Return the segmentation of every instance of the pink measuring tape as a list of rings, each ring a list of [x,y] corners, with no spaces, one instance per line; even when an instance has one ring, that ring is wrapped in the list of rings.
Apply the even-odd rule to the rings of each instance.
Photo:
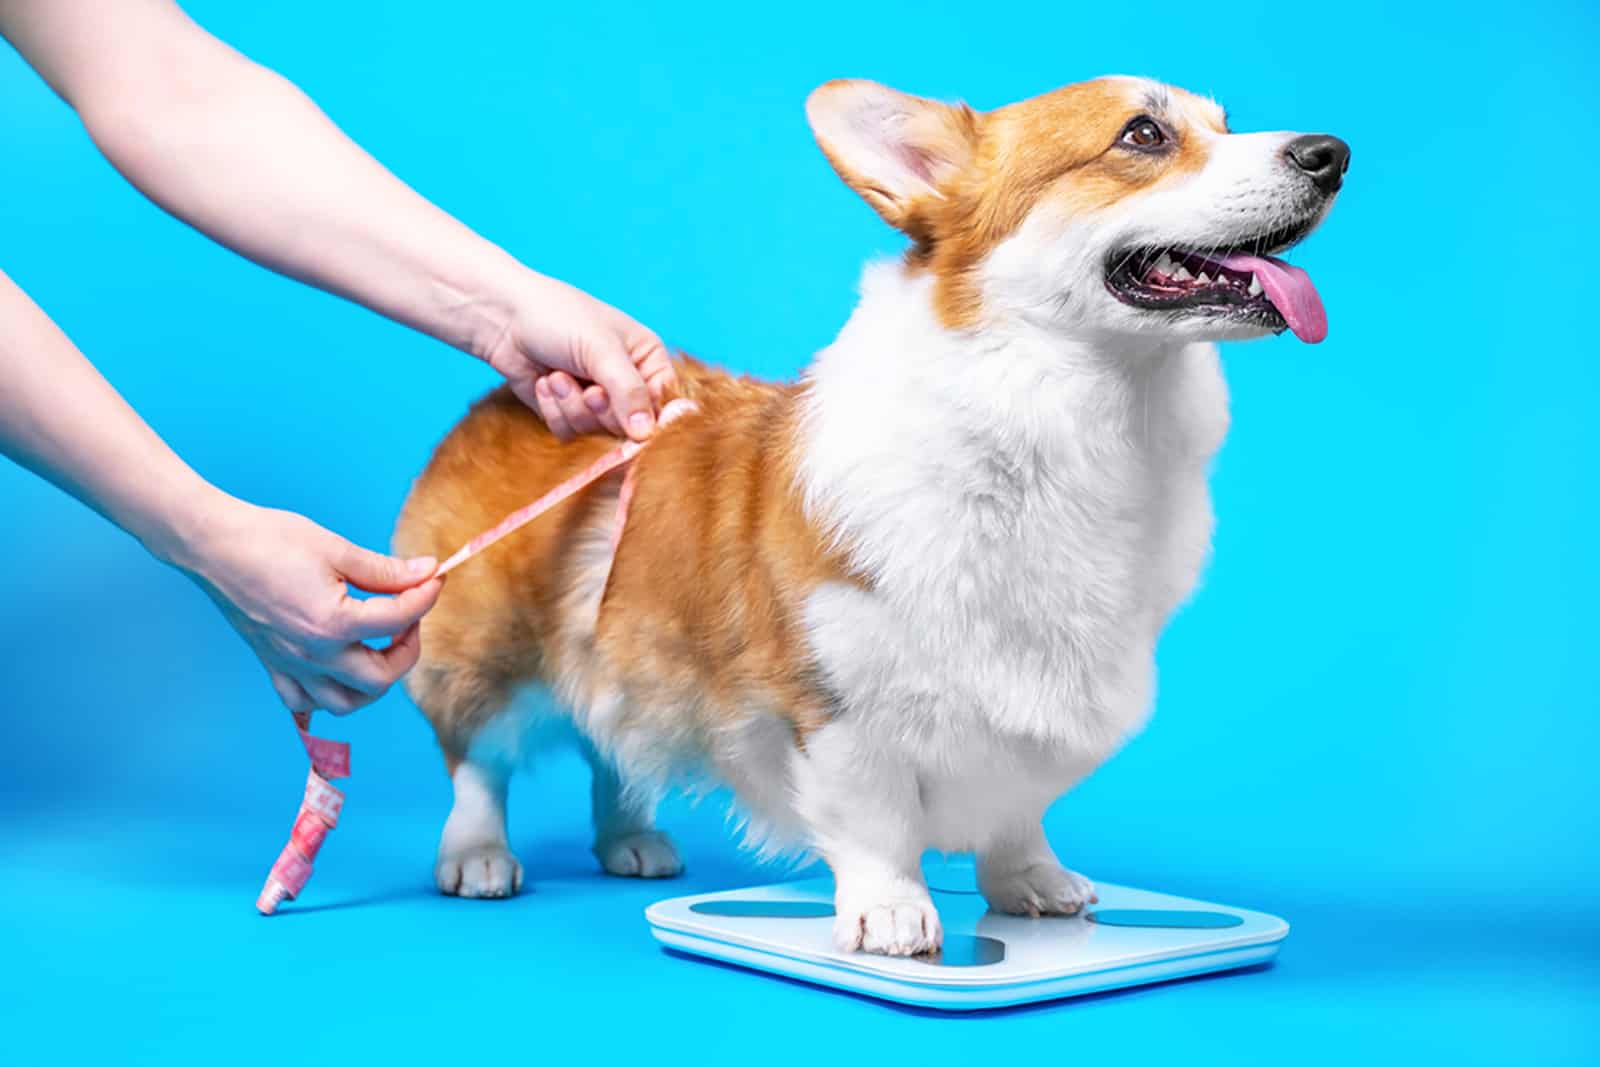
[[[271,915],[283,901],[295,899],[311,875],[313,862],[329,830],[336,826],[344,801],[344,794],[330,783],[330,779],[347,777],[349,773],[349,744],[315,737],[308,732],[310,713],[295,713],[294,719],[311,764],[301,805],[291,831],[290,839],[277,858],[257,899],[256,908],[264,915]]]
[[[274,863],[255,905],[262,915],[272,915],[283,901],[295,899],[310,878],[315,858],[329,831],[337,825],[345,795],[331,784],[331,780],[350,776],[350,744],[316,737],[309,733],[310,713],[294,713],[294,720],[311,765],[301,805],[292,827],[289,840]],[[528,505],[512,513],[495,526],[473,538],[437,569],[434,576],[441,577],[617,468],[629,463],[646,444],[630,440],[611,450]],[[614,559],[634,492],[636,467],[628,467],[619,495],[611,555]],[[665,405],[658,420],[661,426],[697,409],[693,403],[679,398]]]

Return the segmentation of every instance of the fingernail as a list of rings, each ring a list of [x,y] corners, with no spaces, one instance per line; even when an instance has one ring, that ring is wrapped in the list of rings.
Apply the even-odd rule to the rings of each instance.
[[[571,384],[563,377],[557,376],[552,379],[551,386],[555,393],[558,397],[565,398],[571,394]]]
[[[411,573],[419,575],[431,574],[438,566],[437,560],[431,555],[410,560],[407,565]]]
[[[653,427],[653,419],[649,413],[641,411],[630,416],[628,424],[632,433],[640,437],[649,435]]]

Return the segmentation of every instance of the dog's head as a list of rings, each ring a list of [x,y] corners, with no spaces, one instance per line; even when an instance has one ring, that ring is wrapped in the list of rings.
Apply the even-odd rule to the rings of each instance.
[[[1274,257],[1310,233],[1330,210],[1348,165],[1349,148],[1335,136],[1288,133],[1231,134],[1223,110],[1209,100],[1141,78],[1110,77],[1071,86],[987,113],[907,95],[868,81],[832,81],[812,93],[806,109],[818,142],[839,175],[890,223],[912,238],[911,264],[934,273],[937,311],[947,326],[962,329],[1017,315],[1072,334],[1144,334],[1192,340],[1246,339],[1291,328],[1303,341],[1319,342],[1327,332],[1321,301],[1305,272]]]

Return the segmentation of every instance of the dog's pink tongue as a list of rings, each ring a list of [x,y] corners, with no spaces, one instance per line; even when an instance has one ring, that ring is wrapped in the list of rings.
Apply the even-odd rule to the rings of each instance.
[[[1303,270],[1279,259],[1233,253],[1220,260],[1223,266],[1233,271],[1254,273],[1269,300],[1282,316],[1295,335],[1304,342],[1314,344],[1323,341],[1327,334],[1327,318],[1322,302],[1308,274]]]

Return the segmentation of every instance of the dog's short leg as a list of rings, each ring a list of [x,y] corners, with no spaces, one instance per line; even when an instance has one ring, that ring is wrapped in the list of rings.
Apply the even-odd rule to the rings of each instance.
[[[995,910],[1011,914],[1031,916],[1075,914],[1096,899],[1093,886],[1088,880],[1064,867],[1055,856],[1037,822],[1030,822],[989,844],[978,856],[978,883],[983,896]]]
[[[435,873],[439,889],[446,894],[477,898],[508,897],[521,889],[523,868],[507,846],[506,807],[509,769],[491,764],[474,761],[469,757],[455,761],[451,771],[455,801],[442,833]]]
[[[917,785],[913,769],[902,765],[864,764],[852,754],[856,742],[847,736],[828,736],[830,727],[813,735],[795,769],[797,811],[809,829],[815,849],[825,858],[835,877],[835,942],[842,951],[858,950],[899,956],[920,955],[940,948],[943,928],[920,871],[922,839]]]
[[[585,754],[592,770],[592,812],[595,830],[593,851],[605,871],[615,876],[653,878],[674,877],[682,871],[682,862],[670,837],[654,828],[655,798],[627,788],[610,762],[591,748],[586,748]]]

